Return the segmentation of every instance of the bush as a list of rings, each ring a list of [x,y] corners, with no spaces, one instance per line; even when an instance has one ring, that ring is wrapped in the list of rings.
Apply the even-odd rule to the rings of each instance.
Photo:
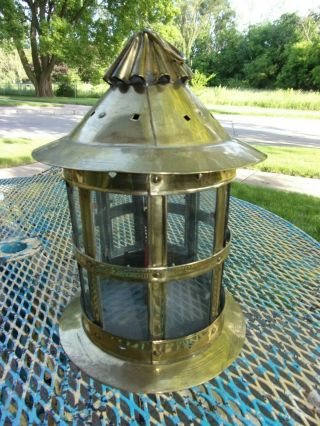
[[[66,82],[61,82],[63,83],[60,83],[55,93],[56,96],[61,97],[75,97],[76,93],[75,92],[75,88],[71,84]]]
[[[202,89],[207,86],[209,81],[216,75],[214,74],[212,74],[208,76],[205,74],[196,69],[193,73],[193,76],[191,82],[192,87],[197,90]]]

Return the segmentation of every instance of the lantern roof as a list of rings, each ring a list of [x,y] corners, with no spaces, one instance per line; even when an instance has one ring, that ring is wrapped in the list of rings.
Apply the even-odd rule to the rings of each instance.
[[[188,87],[187,83],[192,77],[192,73],[179,53],[177,49],[150,31],[146,30],[134,35],[103,77],[111,86],[99,102],[91,109],[71,132],[62,138],[34,150],[32,154],[35,159],[44,163],[70,169],[97,171],[110,171],[130,173],[193,173],[212,172],[233,169],[262,161],[267,156],[254,148],[231,137]]]
[[[162,84],[169,83],[184,82],[192,78],[192,73],[189,67],[185,63],[179,51],[172,45],[149,30],[145,30],[135,34],[131,37],[118,57],[112,65],[106,72],[103,79],[110,84],[122,83],[125,84]]]

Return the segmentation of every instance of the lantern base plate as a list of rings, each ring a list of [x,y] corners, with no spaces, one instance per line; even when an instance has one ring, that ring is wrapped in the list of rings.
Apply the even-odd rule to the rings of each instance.
[[[75,297],[68,305],[60,321],[60,337],[63,348],[72,361],[87,374],[97,380],[110,386],[128,391],[144,393],[170,392],[187,388],[206,382],[219,374],[232,363],[242,349],[245,337],[245,320],[240,306],[233,298],[230,293],[226,291],[224,311],[224,324],[220,335],[206,349],[187,358],[179,361],[166,364],[148,364],[117,358],[103,351],[92,343],[83,328],[81,318],[82,310],[79,296]]]

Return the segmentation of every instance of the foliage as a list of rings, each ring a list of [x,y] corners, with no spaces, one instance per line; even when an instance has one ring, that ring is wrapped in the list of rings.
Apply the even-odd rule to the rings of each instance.
[[[9,45],[6,43],[0,46],[0,80],[1,84],[9,83],[13,83],[20,82],[27,79],[27,77],[24,70],[18,55],[16,51]]]
[[[71,84],[67,82],[61,82],[58,87],[56,91],[55,90],[55,95],[59,97],[75,97],[76,92],[75,91],[75,87]]]
[[[52,74],[55,64],[62,63],[75,67],[79,67],[80,75],[85,79],[93,79],[97,77],[95,70],[100,70],[109,63],[120,48],[123,41],[132,31],[156,22],[167,23],[173,16],[172,0],[160,0],[155,3],[151,0],[143,0],[138,2],[133,0],[44,0],[0,0],[0,39],[13,41],[28,77],[34,85],[39,96],[52,96]],[[25,48],[30,48],[32,61],[28,60]]]
[[[181,49],[185,58],[192,63],[192,58],[191,56],[192,50],[196,42],[201,35],[210,33],[215,21],[220,13],[229,7],[228,0],[176,0],[177,12],[175,22],[180,32],[182,44]]]
[[[196,90],[200,90],[207,86],[209,81],[213,79],[214,78],[214,74],[207,76],[203,73],[196,69],[193,73],[193,75],[191,83],[192,87]]]
[[[308,90],[320,90],[320,13],[311,12],[307,17],[301,18],[294,14],[284,14],[277,21],[264,23],[249,27],[247,32],[241,33],[236,29],[233,11],[226,10],[216,18],[214,30],[201,36],[196,41],[192,56],[193,66],[206,74],[215,73],[215,79],[211,80],[210,84],[235,87],[276,88],[292,88]]]

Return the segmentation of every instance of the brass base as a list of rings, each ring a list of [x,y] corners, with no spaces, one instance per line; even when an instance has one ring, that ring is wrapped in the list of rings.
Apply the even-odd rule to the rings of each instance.
[[[244,343],[245,335],[245,321],[240,306],[226,290],[224,313],[224,324],[220,336],[204,351],[197,353],[186,359],[168,364],[147,364],[129,361],[117,358],[103,351],[93,344],[82,327],[80,296],[75,297],[67,307],[60,321],[60,337],[63,348],[74,363],[88,375],[101,382],[127,391],[145,393],[169,392],[188,388],[206,382],[219,374],[232,363],[239,353]]]

